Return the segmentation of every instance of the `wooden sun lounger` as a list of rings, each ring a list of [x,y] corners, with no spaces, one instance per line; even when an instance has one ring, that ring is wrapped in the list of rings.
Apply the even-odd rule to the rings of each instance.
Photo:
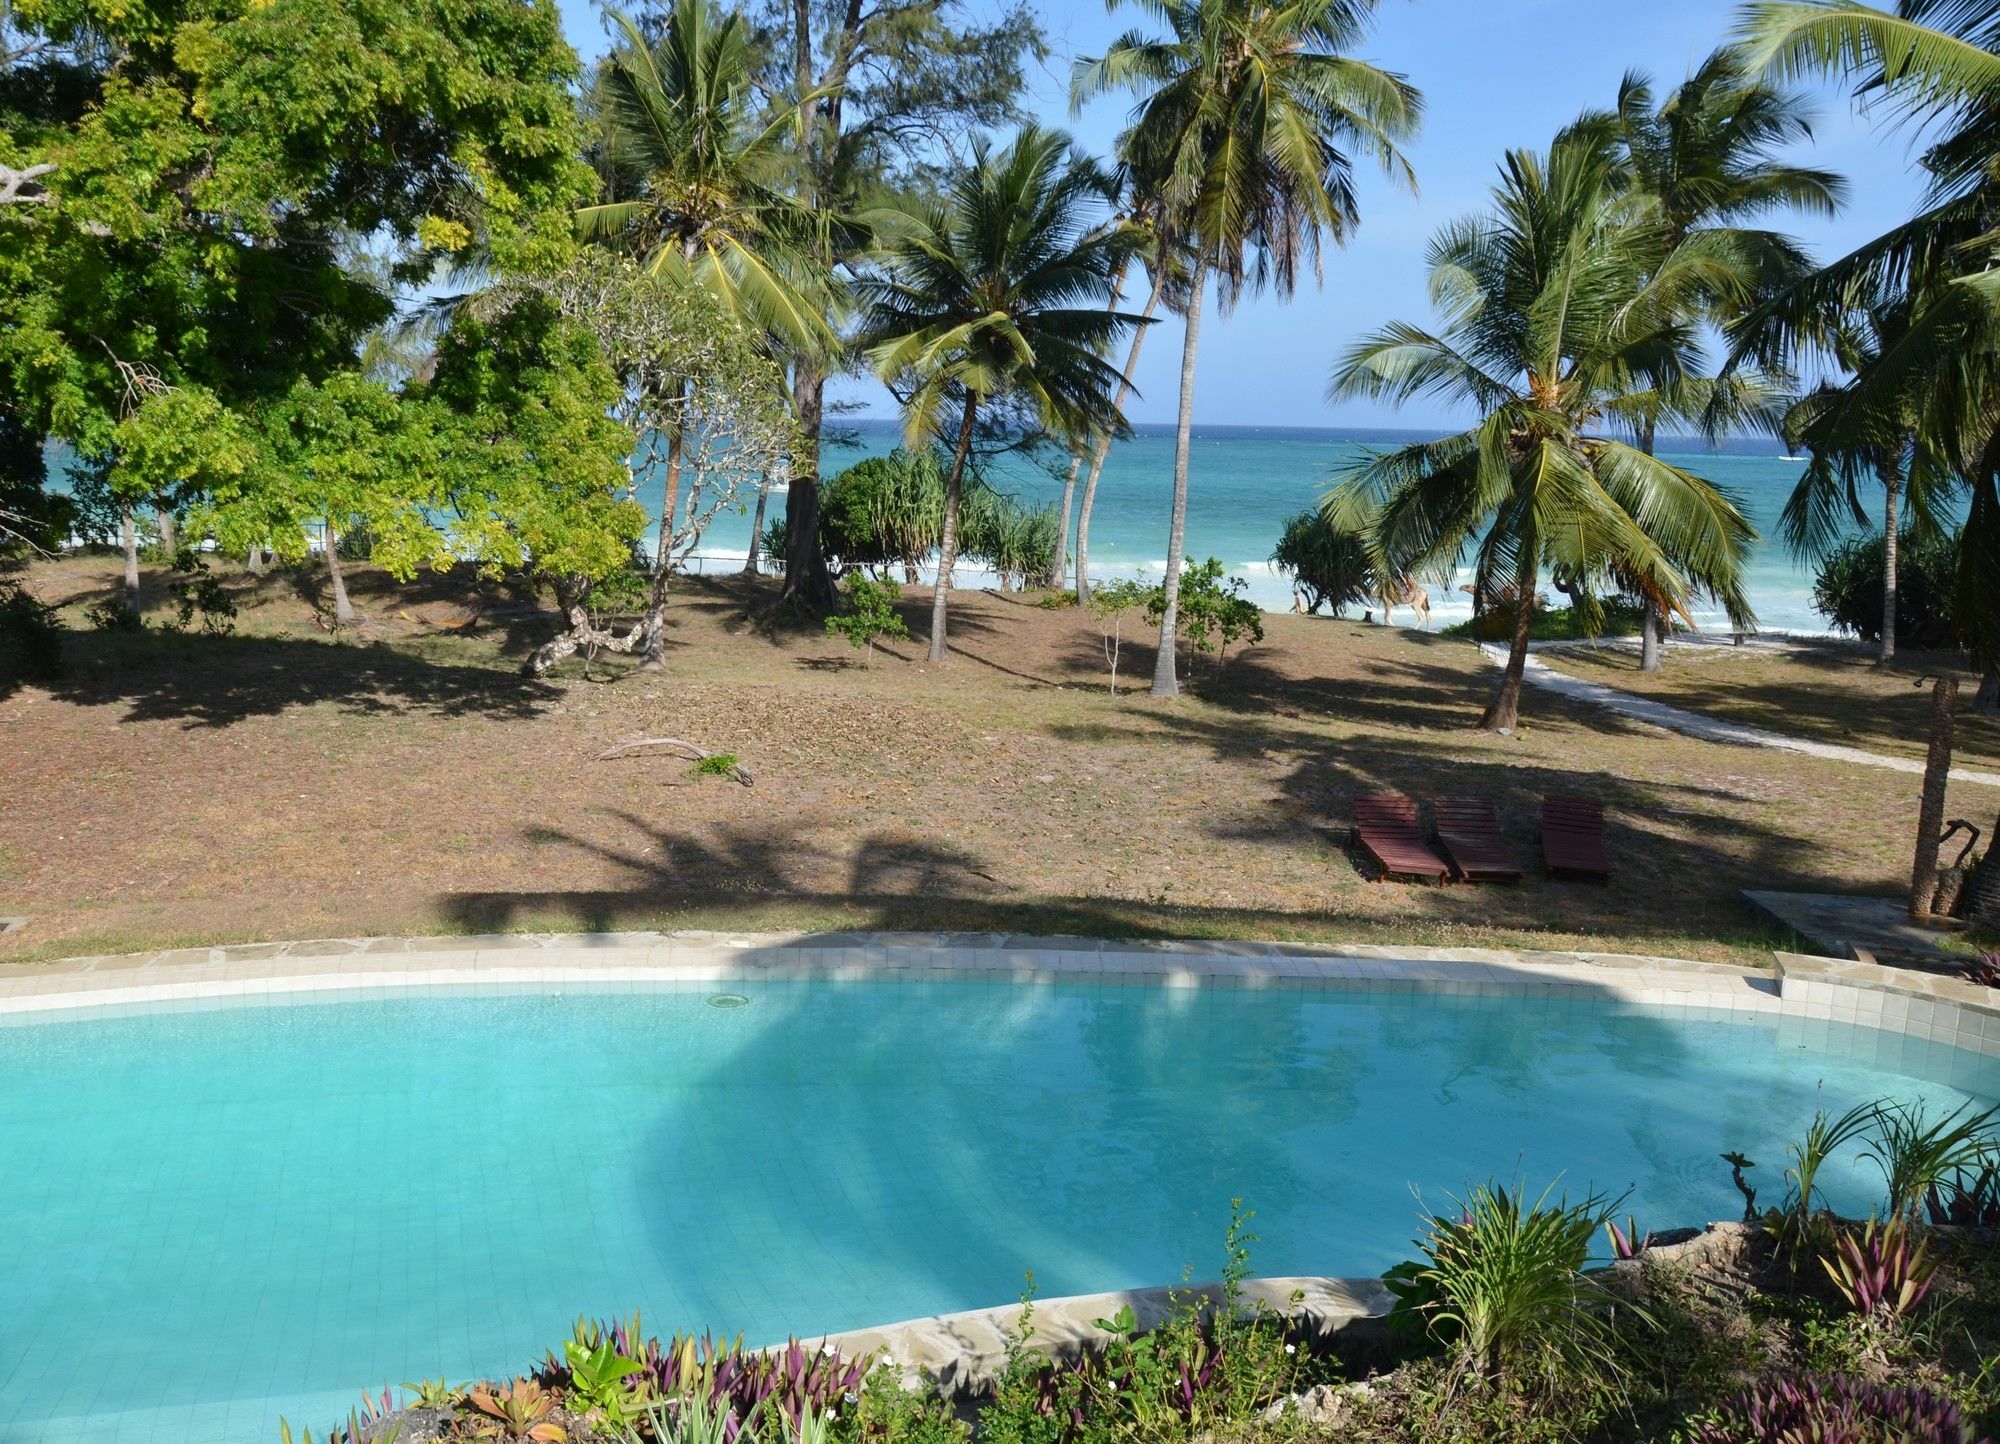
[[[1463,881],[1520,882],[1524,873],[1501,836],[1494,803],[1484,798],[1442,798],[1432,802],[1437,843]]]
[[[1610,865],[1604,841],[1604,821],[1602,804],[1592,800],[1550,795],[1543,800],[1541,815],[1542,844],[1547,868],[1552,876],[1581,878],[1608,881]]]
[[[1375,861],[1383,880],[1393,876],[1432,880],[1442,885],[1450,879],[1451,867],[1424,839],[1413,799],[1396,793],[1358,798],[1355,804],[1353,839]]]

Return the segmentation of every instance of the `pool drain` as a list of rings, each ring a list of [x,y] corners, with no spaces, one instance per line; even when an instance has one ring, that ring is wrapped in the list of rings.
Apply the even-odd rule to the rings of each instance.
[[[720,1009],[735,1009],[748,1005],[749,999],[742,994],[724,992],[712,995],[706,999],[707,1006]]]

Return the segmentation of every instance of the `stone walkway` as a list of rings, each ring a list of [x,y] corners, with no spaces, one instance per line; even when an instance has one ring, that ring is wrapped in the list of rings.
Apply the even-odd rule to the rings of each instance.
[[[1799,738],[1700,714],[1555,670],[1532,654],[1527,659],[1524,680],[1531,685],[1659,727],[1713,742],[1791,751],[1838,762],[1922,776],[1924,763],[1840,745]],[[2000,787],[2000,773],[1953,767],[1949,776],[1955,782]],[[1481,643],[1481,654],[1492,664],[1505,667],[1508,649],[1498,643]]]

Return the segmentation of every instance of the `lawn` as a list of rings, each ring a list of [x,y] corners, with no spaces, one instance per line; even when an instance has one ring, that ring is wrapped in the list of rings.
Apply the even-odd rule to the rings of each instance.
[[[1728,720],[1795,735],[1920,760],[1926,755],[1931,701],[1928,679],[1946,673],[1960,679],[1961,695],[1955,757],[1959,766],[2000,769],[2000,720],[1973,715],[1971,708],[1979,680],[1958,655],[1906,651],[1890,666],[1879,665],[1872,648],[1833,640],[1785,647],[1670,646],[1665,666],[1653,673],[1640,672],[1635,648],[1552,648],[1542,658],[1562,670]],[[1984,828],[1993,810],[1990,805],[1973,813]]]
[[[1473,729],[1493,676],[1470,644],[1354,623],[1273,615],[1265,643],[1198,666],[1194,694],[1171,703],[1107,692],[1099,629],[1089,614],[1016,595],[963,594],[954,601],[952,663],[927,667],[920,642],[895,642],[872,663],[822,631],[761,622],[773,583],[734,578],[687,582],[675,604],[669,667],[649,675],[607,657],[537,683],[517,668],[549,620],[506,592],[447,575],[404,588],[356,566],[364,625],[336,638],[322,627],[318,575],[231,576],[243,612],[234,636],[73,632],[65,678],[0,696],[0,743],[12,805],[0,812],[0,912],[32,918],[0,947],[5,959],[302,936],[655,927],[968,929],[1626,950],[1758,963],[1778,943],[1738,896],[1743,886],[1895,892],[1907,875],[1918,779],[1674,736],[1530,690],[1520,735],[1504,740]],[[1535,801],[1547,790],[1598,795],[1609,805],[1616,876],[1609,888],[1531,879],[1518,888],[1418,888],[1369,882],[1344,848],[1353,797],[1387,788],[1493,796],[1516,846],[1532,857]],[[615,743],[664,734],[737,755],[756,779],[749,789],[664,755],[593,761]],[[30,586],[71,613],[107,593],[116,560],[81,558],[35,567]],[[1952,813],[1990,817],[2000,793],[1962,787]],[[1128,640],[1121,672],[1143,683],[1151,649]],[[919,633],[929,598],[913,588],[904,611]]]

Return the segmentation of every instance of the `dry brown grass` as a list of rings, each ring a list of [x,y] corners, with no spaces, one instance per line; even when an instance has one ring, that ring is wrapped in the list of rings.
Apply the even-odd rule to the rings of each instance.
[[[1322,619],[1270,617],[1268,642],[1198,675],[1197,694],[1172,703],[1106,693],[1096,625],[1078,610],[1044,611],[1020,596],[962,595],[954,605],[955,661],[930,669],[910,642],[868,665],[823,631],[761,624],[769,583],[691,582],[676,605],[670,668],[652,676],[609,665],[536,684],[514,670],[547,622],[502,593],[446,577],[399,589],[363,567],[354,588],[371,621],[355,639],[334,640],[312,622],[316,580],[277,576],[243,588],[244,620],[234,637],[74,635],[67,678],[0,697],[0,746],[9,804],[0,815],[0,911],[34,918],[0,953],[11,958],[228,940],[383,933],[678,926],[935,928],[1611,949],[1760,962],[1773,941],[1737,894],[1745,886],[1895,891],[1916,820],[1917,779],[1671,736],[1531,691],[1521,736],[1500,740],[1472,729],[1492,676],[1469,645]],[[1366,881],[1343,847],[1354,796],[1386,789],[1493,795],[1523,856],[1533,857],[1533,808],[1544,791],[1585,792],[1609,803],[1617,877],[1609,888],[1531,880],[1517,888],[1413,888]],[[592,762],[611,743],[664,733],[737,754],[757,777],[749,790],[664,757]],[[32,586],[73,608],[106,592],[116,564],[85,558],[35,569]],[[1963,789],[1957,810],[1990,814],[1991,790]],[[1125,673],[1149,676],[1150,649],[1127,645]],[[920,631],[928,600],[913,594],[908,621]]]

